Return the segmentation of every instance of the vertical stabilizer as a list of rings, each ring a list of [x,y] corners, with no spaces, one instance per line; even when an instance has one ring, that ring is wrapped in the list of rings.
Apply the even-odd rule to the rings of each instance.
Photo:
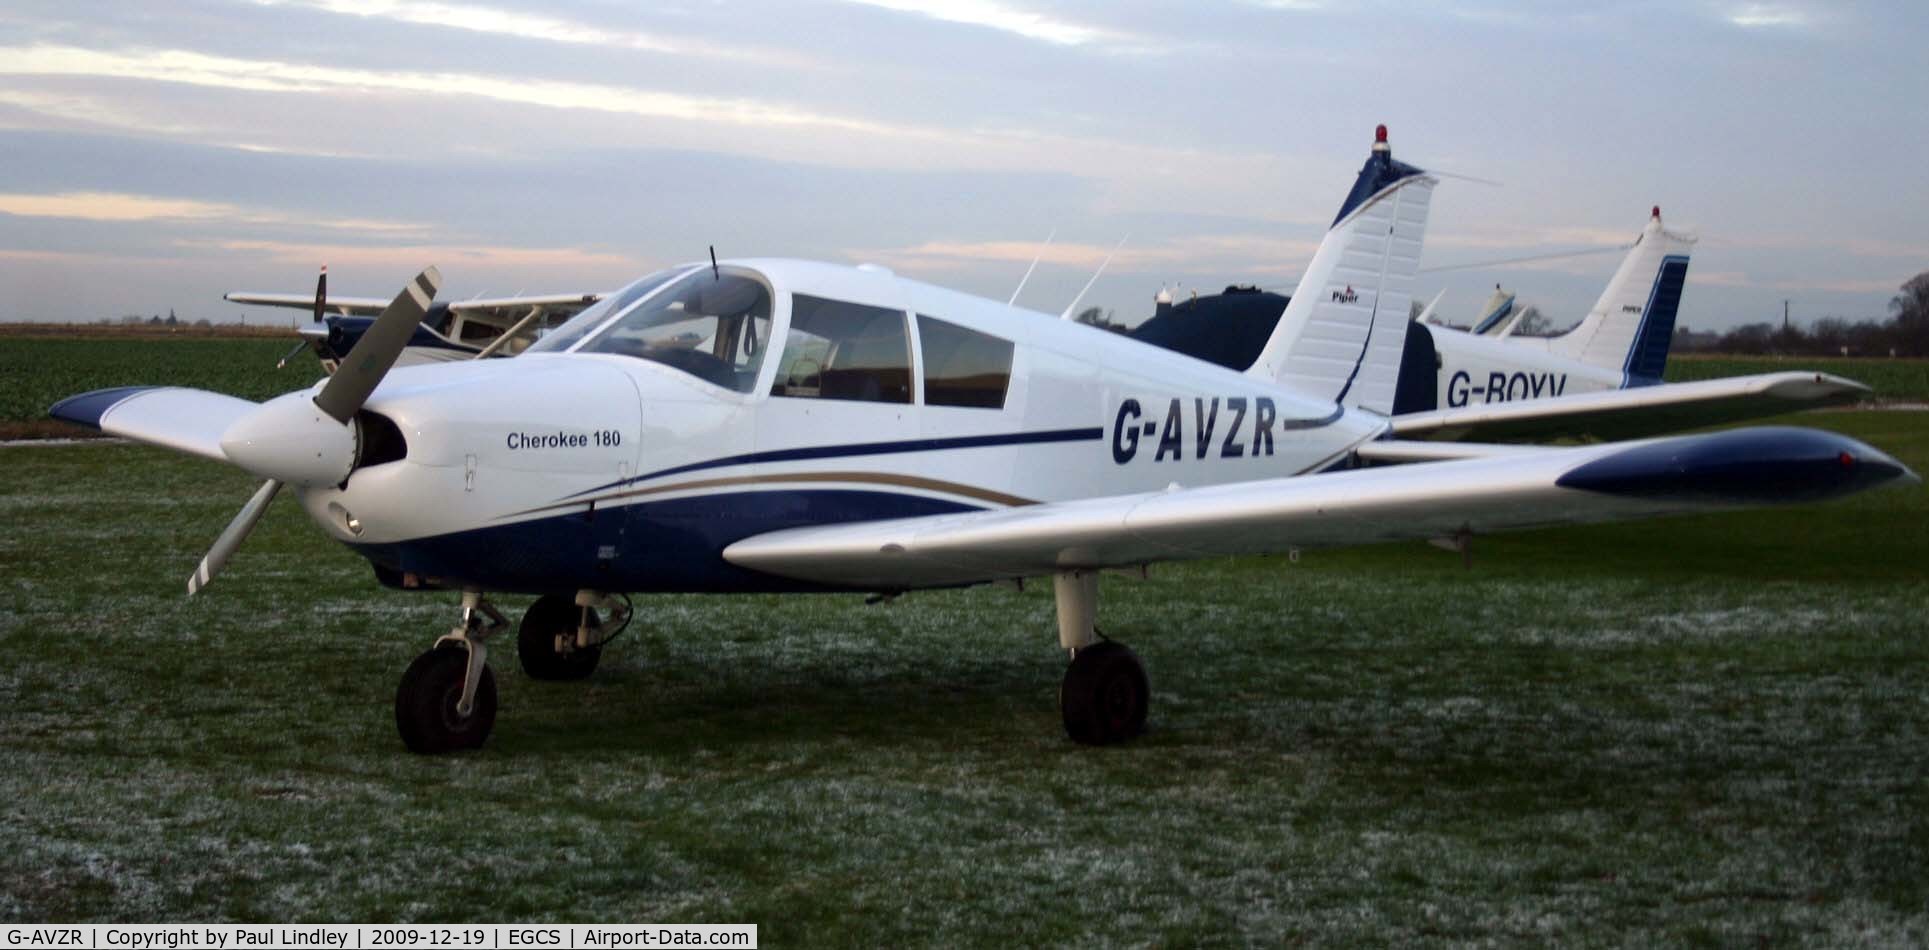
[[[1412,284],[1418,268],[1434,177],[1393,159],[1381,125],[1372,152],[1250,373],[1344,405],[1390,414],[1410,315]]]
[[[1694,238],[1664,230],[1658,206],[1641,234],[1622,262],[1599,300],[1576,328],[1550,341],[1550,351],[1588,364],[1621,370],[1626,384],[1658,381],[1665,367]]]
[[[1483,308],[1481,315],[1470,331],[1477,335],[1498,334],[1505,328],[1504,322],[1515,312],[1516,295],[1503,290],[1497,283],[1494,291]]]

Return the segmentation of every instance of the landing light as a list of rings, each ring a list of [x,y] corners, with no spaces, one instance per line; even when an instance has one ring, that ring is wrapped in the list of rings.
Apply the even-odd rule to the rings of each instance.
[[[362,523],[344,507],[338,503],[332,501],[327,508],[336,522],[344,530],[353,536],[360,536],[363,531]]]

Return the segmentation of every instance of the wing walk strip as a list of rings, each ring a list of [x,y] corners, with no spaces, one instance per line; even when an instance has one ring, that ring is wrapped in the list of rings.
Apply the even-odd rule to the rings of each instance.
[[[740,476],[680,482],[627,491],[591,498],[579,498],[499,516],[498,520],[654,495],[725,487],[836,483],[872,484],[945,493],[1008,507],[1019,507],[1039,504],[1034,500],[959,483],[913,476],[860,472],[833,472],[821,472]]]

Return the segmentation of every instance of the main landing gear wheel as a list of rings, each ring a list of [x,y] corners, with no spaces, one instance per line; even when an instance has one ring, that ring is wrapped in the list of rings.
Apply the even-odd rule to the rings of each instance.
[[[469,661],[468,649],[457,643],[443,643],[419,656],[404,672],[395,697],[396,724],[407,749],[418,754],[436,754],[480,748],[491,733],[497,710],[497,696],[493,670],[483,664],[469,715],[463,716],[459,709]]]
[[[518,628],[518,653],[523,670],[531,679],[559,681],[579,680],[588,677],[597,666],[602,648],[600,643],[582,647],[575,644],[579,624],[583,619],[583,610],[571,597],[550,595],[539,598],[525,613]],[[587,619],[593,629],[599,626],[599,618],[592,608]]]
[[[1138,735],[1144,730],[1149,699],[1149,684],[1144,668],[1133,651],[1118,642],[1102,641],[1077,650],[1061,683],[1060,702],[1062,717],[1068,735],[1080,744],[1101,745],[1125,741]]]

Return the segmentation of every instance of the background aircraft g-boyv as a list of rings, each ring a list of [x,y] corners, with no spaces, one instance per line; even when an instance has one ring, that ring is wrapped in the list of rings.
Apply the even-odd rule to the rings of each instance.
[[[1878,449],[1830,432],[1774,427],[1565,448],[1397,440],[1390,417],[1402,369],[1411,293],[1435,178],[1395,160],[1380,137],[1283,314],[1249,369],[1233,370],[1089,326],[899,277],[884,268],[752,258],[678,266],[644,277],[599,301],[513,359],[394,367],[440,283],[433,267],[409,282],[328,380],[259,404],[197,389],[135,387],[82,394],[55,405],[55,417],[237,466],[264,480],[189,579],[190,593],[210,583],[285,484],[320,530],[368,560],[384,585],[461,591],[460,622],[403,672],[393,710],[406,747],[424,753],[478,747],[491,731],[497,707],[487,642],[509,624],[487,598],[496,591],[538,594],[516,632],[519,661],[532,678],[577,679],[593,672],[603,643],[632,615],[626,592],[899,592],[1050,575],[1057,603],[1057,641],[1071,656],[1059,693],[1064,728],[1080,743],[1125,741],[1143,729],[1151,695],[1143,666],[1125,645],[1097,636],[1098,571],[1180,559],[1420,539],[1830,498],[1916,477]]]
[[[1432,305],[1407,327],[1393,410],[1396,435],[1428,439],[1539,439],[1563,436],[1632,437],[1857,401],[1871,393],[1863,384],[1829,374],[1799,370],[1676,384],[1662,383],[1694,239],[1665,230],[1657,206],[1597,301],[1577,326],[1550,338],[1512,334],[1513,296],[1497,290],[1473,328],[1462,330],[1434,323]],[[1135,338],[1239,370],[1254,365],[1265,342],[1285,321],[1291,297],[1250,287],[1230,287],[1223,293],[1173,301],[1162,291],[1153,316],[1128,333]]]

